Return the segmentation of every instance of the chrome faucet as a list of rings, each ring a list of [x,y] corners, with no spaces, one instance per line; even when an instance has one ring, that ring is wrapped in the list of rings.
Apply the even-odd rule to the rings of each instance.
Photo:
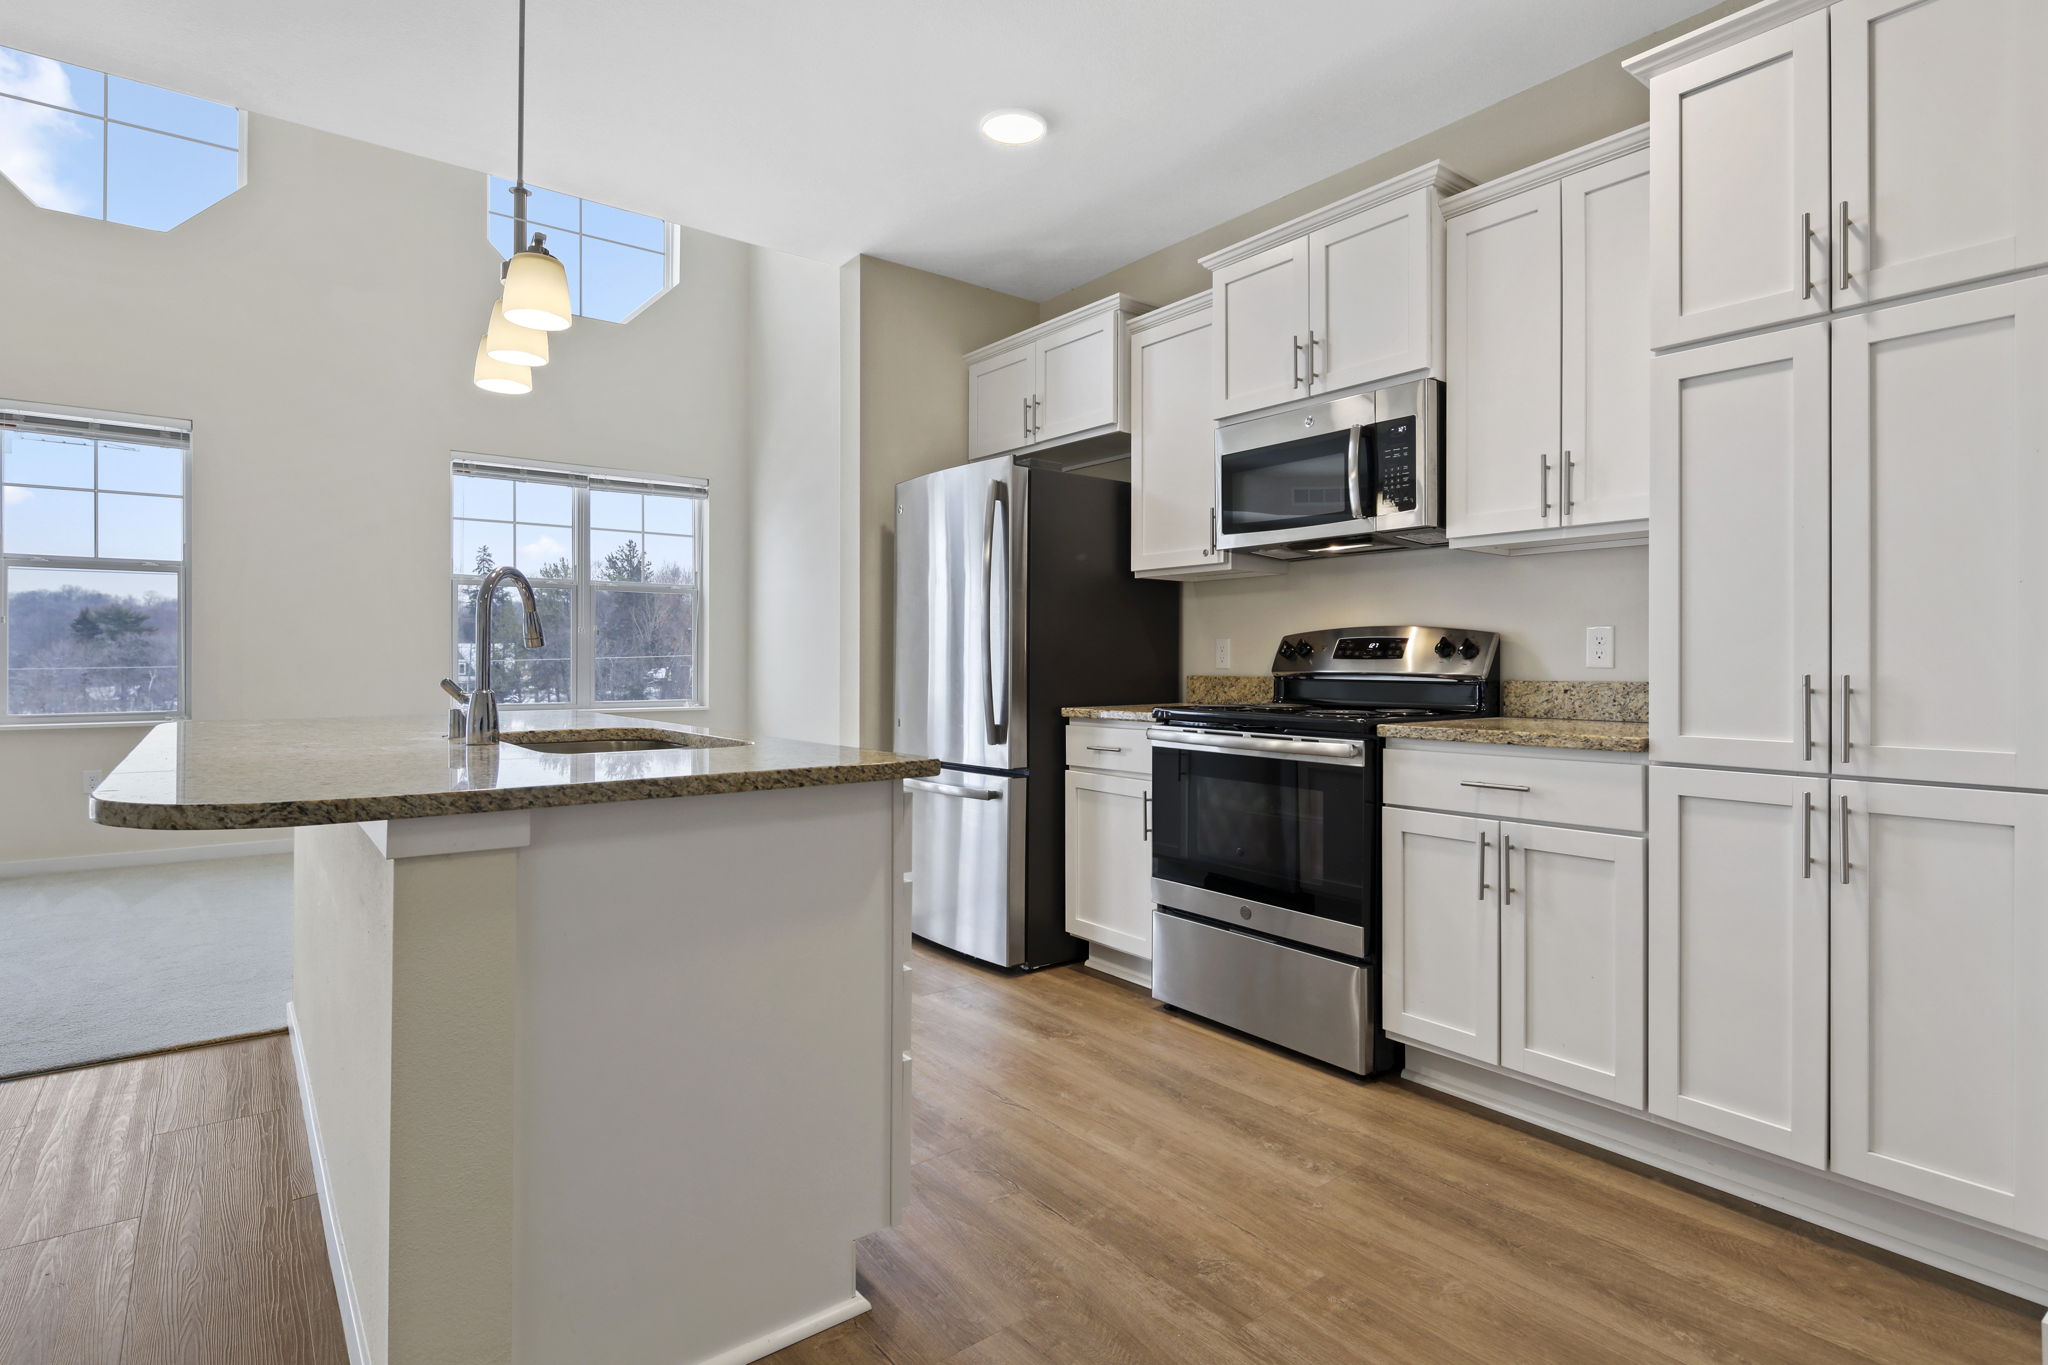
[[[497,588],[508,579],[515,586],[521,601],[526,647],[539,650],[545,644],[536,599],[530,583],[524,574],[510,566],[500,566],[482,581],[476,600],[474,634],[476,657],[476,687],[466,695],[450,680],[444,679],[441,685],[451,695],[467,703],[466,744],[473,745],[495,745],[500,739],[497,704],[491,685],[492,605]]]

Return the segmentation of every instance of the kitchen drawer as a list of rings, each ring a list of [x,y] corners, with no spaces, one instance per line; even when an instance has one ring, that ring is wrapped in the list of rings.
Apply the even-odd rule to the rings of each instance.
[[[1120,724],[1082,721],[1069,721],[1067,727],[1067,765],[1146,777],[1151,776],[1151,752],[1145,723],[1135,722]]]
[[[1447,744],[1441,751],[1388,748],[1385,753],[1383,799],[1388,805],[1450,811],[1462,814],[1639,832],[1646,828],[1646,768],[1643,764],[1489,752],[1463,752]]]

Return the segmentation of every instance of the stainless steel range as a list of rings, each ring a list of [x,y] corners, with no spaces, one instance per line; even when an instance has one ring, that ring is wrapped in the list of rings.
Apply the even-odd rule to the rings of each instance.
[[[1499,713],[1498,637],[1491,632],[1424,626],[1329,629],[1287,637],[1276,652],[1274,701],[1252,705],[1165,707],[1153,712],[1154,996],[1160,1000],[1361,1075],[1390,1068],[1397,1054],[1378,1025],[1380,723]]]

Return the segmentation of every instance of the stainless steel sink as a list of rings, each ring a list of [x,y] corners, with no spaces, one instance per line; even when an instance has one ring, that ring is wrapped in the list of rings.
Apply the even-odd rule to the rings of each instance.
[[[649,738],[542,740],[514,739],[507,737],[502,742],[538,752],[554,754],[588,754],[668,750],[696,747],[661,739]]]

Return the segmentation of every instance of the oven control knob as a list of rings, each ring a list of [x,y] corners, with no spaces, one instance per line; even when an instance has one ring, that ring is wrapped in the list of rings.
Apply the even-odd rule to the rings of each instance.
[[[1294,655],[1294,648],[1291,641],[1285,641],[1278,649],[1279,656],[1284,659],[1291,659]]]
[[[1468,637],[1463,640],[1458,649],[1458,653],[1464,658],[1469,659],[1475,658],[1479,654],[1480,648],[1477,643]]]
[[[1448,636],[1444,636],[1439,639],[1434,648],[1434,652],[1440,657],[1447,658],[1456,652],[1456,648]]]

